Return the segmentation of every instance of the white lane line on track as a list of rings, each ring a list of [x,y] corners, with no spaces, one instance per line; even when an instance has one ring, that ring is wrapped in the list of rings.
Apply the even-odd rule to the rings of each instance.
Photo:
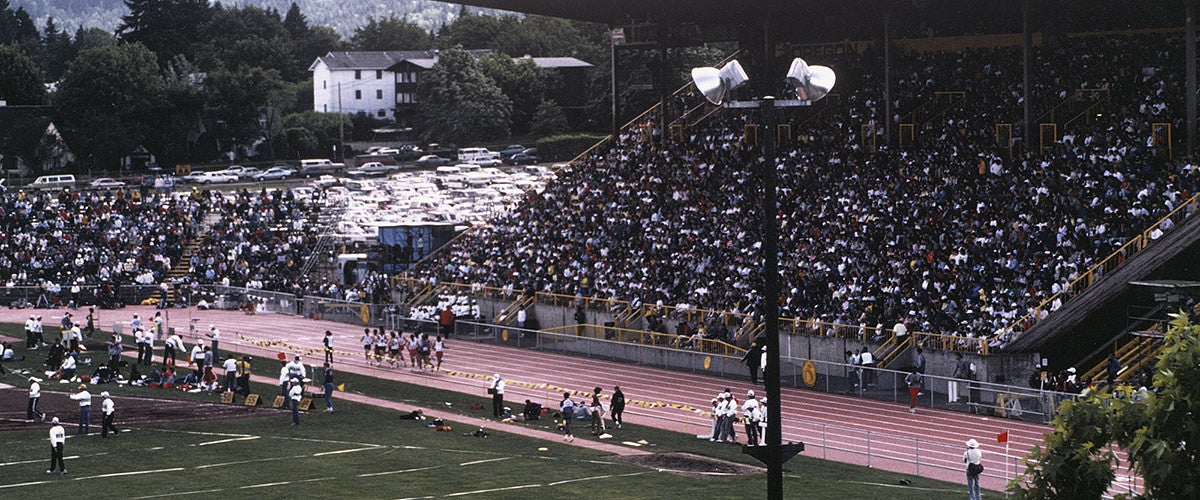
[[[479,464],[499,461],[508,460],[514,458],[510,456],[511,457],[504,457],[488,459],[469,462],[460,463],[459,466],[466,466]]]
[[[428,470],[441,468],[444,466],[431,466],[427,467],[417,468],[383,472],[358,474],[356,477],[373,477],[377,476],[398,474]]]
[[[316,482],[335,479],[334,477],[326,477],[324,478],[318,478],[303,480],[289,481],[270,483],[242,486],[237,489],[251,489],[276,486]]]
[[[650,471],[644,471],[640,472],[612,475],[606,475],[572,479],[548,483],[547,486],[555,486],[563,484],[593,480],[602,479],[621,477],[627,477],[648,474]]]
[[[333,451],[316,453],[311,456],[316,457],[331,455],[350,453],[361,451],[370,450],[381,449],[382,447],[371,446],[373,447],[367,447],[351,449]]]
[[[141,475],[168,472],[176,472],[186,470],[183,468],[170,468],[166,469],[160,469],[114,473],[76,477],[72,479],[78,481],[88,479],[103,478],[124,476]]]
[[[210,445],[227,443],[231,442],[251,440],[256,440],[261,438],[261,436],[249,436],[245,437],[241,437],[220,440],[198,443],[197,446],[206,446]]]
[[[532,488],[545,486],[541,484],[529,484],[527,485],[521,485],[508,487],[471,491],[455,493],[444,495],[444,497],[452,497],[470,495],[503,491]]]

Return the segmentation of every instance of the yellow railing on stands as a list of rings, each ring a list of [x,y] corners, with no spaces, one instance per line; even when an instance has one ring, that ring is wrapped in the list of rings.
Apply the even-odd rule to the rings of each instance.
[[[699,338],[669,334],[587,324],[579,324],[552,328],[542,329],[543,332],[580,337],[585,337],[625,343],[632,343],[684,350],[696,351],[719,355],[741,357],[747,351],[730,344],[713,339]],[[553,337],[548,338],[542,337],[539,342],[553,341]]]
[[[1173,228],[1182,223],[1184,219],[1195,213],[1200,202],[1200,194],[1197,194],[1133,238],[1114,252],[1093,266],[1057,293],[1045,299],[1036,307],[1018,319],[1006,329],[991,338],[997,338],[1007,332],[1017,333],[1026,331],[1048,314],[1053,303],[1058,300],[1064,303],[1093,285],[1102,277],[1126,262],[1129,258],[1143,250],[1164,231],[1163,224],[1169,220]]]

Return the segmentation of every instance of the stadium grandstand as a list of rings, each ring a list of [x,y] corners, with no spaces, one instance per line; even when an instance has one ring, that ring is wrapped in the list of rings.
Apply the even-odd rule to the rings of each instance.
[[[519,309],[543,328],[586,326],[589,333],[617,338],[616,331],[644,332],[629,339],[694,339],[686,344],[737,358],[761,330],[760,182],[751,166],[766,160],[778,165],[783,331],[868,347],[888,366],[902,367],[916,348],[968,355],[989,382],[1022,383],[1045,357],[1054,371],[1077,365],[1088,370],[1115,351],[1129,353],[1122,377],[1133,380],[1154,349],[1153,334],[1169,310],[1194,307],[1186,286],[1151,294],[1143,283],[1198,279],[1187,265],[1196,252],[1197,166],[1188,154],[1195,139],[1194,70],[1180,6],[1136,10],[1123,2],[1059,2],[1060,8],[1026,14],[1048,29],[1022,38],[1022,12],[1005,2],[979,2],[984,8],[961,13],[942,2],[897,2],[889,26],[894,44],[880,43],[873,23],[838,32],[844,18],[879,7],[880,2],[850,1],[817,15],[806,1],[778,19],[765,45],[752,28],[783,2],[741,2],[733,15],[721,16],[725,2],[507,2],[475,0],[468,3],[629,27],[627,42],[654,48],[734,39],[760,75],[797,53],[835,69],[839,82],[834,95],[809,109],[785,112],[777,157],[763,159],[754,117],[712,107],[690,88],[672,94],[663,86],[660,104],[557,172],[555,179],[503,214],[466,232],[401,276],[370,272],[351,284],[321,273],[338,254],[326,230],[338,207],[319,190],[310,194],[258,191],[27,193],[11,191],[2,194],[0,276],[11,300],[113,304],[153,297],[165,281],[170,301],[185,301],[213,286],[380,305],[379,311],[434,311],[447,304],[493,304],[485,318],[511,326]],[[830,349],[824,361],[843,362],[840,349]],[[585,322],[563,312],[581,305]],[[1026,51],[1031,85],[1024,87]]]

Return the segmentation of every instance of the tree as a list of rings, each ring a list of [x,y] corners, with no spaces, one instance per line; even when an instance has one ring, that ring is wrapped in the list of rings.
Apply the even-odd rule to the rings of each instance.
[[[33,60],[17,49],[7,45],[0,45],[0,97],[15,105],[33,105],[42,104],[45,96],[42,73]]]
[[[86,166],[107,169],[117,169],[120,159],[162,129],[160,119],[163,110],[165,86],[155,55],[141,44],[121,44],[113,46],[89,49],[81,53],[69,66],[52,98],[55,120],[72,150]]]
[[[531,131],[535,134],[541,136],[549,136],[566,132],[571,129],[564,114],[557,104],[552,101],[543,101],[538,107],[533,117]]]
[[[195,47],[197,65],[207,71],[229,70],[243,66],[273,69],[282,74],[290,69],[292,42],[277,11],[248,6],[241,8],[215,9],[210,20],[201,30],[201,37]]]
[[[0,45],[7,44],[23,45],[28,44],[36,44],[40,41],[36,25],[23,7],[19,7],[14,11],[10,10],[9,0],[0,0]]]
[[[353,127],[348,118],[337,113],[319,113],[311,110],[300,113],[291,114],[284,117],[284,132],[285,140],[280,143],[286,145],[286,151],[282,152],[281,156],[289,158],[318,157],[330,156],[339,139],[339,124],[344,128],[347,135],[353,135]]]
[[[91,28],[85,29],[81,27],[75,32],[73,52],[77,54],[89,49],[102,47],[113,46],[118,43],[117,39],[113,34],[98,28]]]
[[[432,47],[433,41],[429,33],[423,28],[403,18],[391,16],[377,20],[373,17],[368,20],[366,25],[356,29],[350,40],[356,50],[365,51],[390,51],[413,50],[425,50]]]
[[[462,144],[483,140],[508,138],[512,104],[491,79],[480,70],[473,56],[461,47],[454,47],[441,52],[437,62],[421,81],[418,88],[418,112],[424,121],[423,139]]]
[[[1087,390],[1079,401],[1064,403],[1054,421],[1055,430],[1047,436],[1044,445],[1035,449],[1028,458],[1025,474],[1011,481],[1007,490],[1017,498],[1034,499],[1067,498],[1099,498],[1110,488],[1117,459],[1113,449],[1114,444],[1127,451],[1130,467],[1143,477],[1147,496],[1151,498],[1197,498],[1200,478],[1200,428],[1195,417],[1200,410],[1200,389],[1194,381],[1200,380],[1200,328],[1191,324],[1184,313],[1173,316],[1154,368],[1151,392],[1141,401],[1115,397],[1106,389],[1099,391]]]
[[[117,34],[120,39],[127,42],[140,42],[157,55],[162,64],[180,53],[194,61],[193,41],[201,39],[201,30],[211,18],[214,9],[210,8],[208,0],[125,0],[129,13],[122,17],[122,24],[118,27]]]
[[[1118,434],[1119,445],[1128,451],[1131,464],[1144,479],[1147,494],[1153,498],[1197,498],[1200,494],[1200,425],[1196,424],[1200,411],[1200,371],[1200,327],[1191,324],[1183,313],[1174,316],[1156,364],[1153,390],[1143,404],[1132,408],[1144,411],[1143,415],[1118,414],[1118,419],[1124,431]]]
[[[539,105],[546,97],[548,75],[529,59],[516,60],[503,54],[494,54],[479,59],[478,63],[482,72],[492,79],[504,94],[512,101],[511,125],[512,135],[522,135],[529,132],[533,116]]]
[[[212,117],[224,125],[216,135],[226,151],[252,147],[260,140],[268,142],[268,151],[273,152],[269,144],[282,129],[282,120],[280,110],[288,107],[286,87],[277,70],[241,66],[233,70],[219,70],[208,74],[206,85],[208,89],[208,106]]]
[[[73,58],[75,49],[69,34],[59,28],[56,24],[53,17],[49,17],[44,28],[43,44],[45,56],[45,72],[49,81],[57,81]]]

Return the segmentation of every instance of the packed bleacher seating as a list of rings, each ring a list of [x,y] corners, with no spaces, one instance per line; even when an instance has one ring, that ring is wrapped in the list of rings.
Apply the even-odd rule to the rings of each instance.
[[[814,140],[779,147],[783,316],[883,327],[903,320],[911,330],[990,337],[1004,332],[1019,318],[1196,192],[1196,167],[1184,160],[1169,161],[1160,144],[1150,143],[1150,123],[1177,120],[1183,110],[1174,108],[1182,66],[1178,34],[1078,39],[1072,47],[1038,50],[1036,110],[1046,110],[1079,88],[1108,88],[1112,98],[1101,114],[1073,124],[1051,148],[1010,159],[994,146],[993,124],[1021,121],[1019,48],[906,56],[897,67],[896,121],[940,89],[968,92],[967,104],[920,125],[922,141],[912,148],[871,151],[863,149],[858,125],[883,116],[881,78],[867,72],[849,77],[864,81],[862,88],[849,88],[845,106],[822,130],[806,130]],[[659,147],[632,133],[621,136],[612,147],[560,172],[556,182],[515,211],[478,230],[421,270],[440,280],[698,307],[754,314],[760,278],[758,148],[741,142],[744,117],[727,112],[723,118],[689,130],[684,140]],[[875,64],[849,61],[850,72]],[[1113,72],[1114,60],[1126,65]]]

